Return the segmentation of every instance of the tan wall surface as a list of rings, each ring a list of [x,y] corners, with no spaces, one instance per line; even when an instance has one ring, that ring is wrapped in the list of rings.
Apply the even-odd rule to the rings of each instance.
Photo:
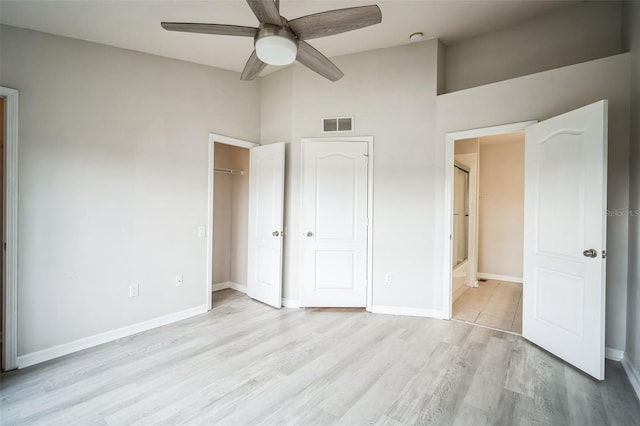
[[[480,139],[479,174],[479,228],[478,239],[479,255],[478,272],[521,278],[523,265],[524,207],[524,135],[522,132],[511,136],[511,140],[498,139],[489,137]]]

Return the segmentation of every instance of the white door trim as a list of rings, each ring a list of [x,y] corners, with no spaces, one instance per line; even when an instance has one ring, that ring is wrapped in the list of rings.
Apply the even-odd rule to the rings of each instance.
[[[19,92],[14,89],[0,86],[0,97],[5,98],[5,116],[6,132],[4,156],[4,178],[5,194],[4,207],[4,235],[6,246],[4,253],[3,299],[4,303],[3,334],[3,370],[12,370],[17,368],[17,308],[18,272],[18,146],[19,141],[18,134]]]
[[[524,130],[527,127],[538,122],[537,120],[509,124],[454,132],[450,132],[445,135],[445,154],[444,165],[445,171],[444,224],[443,245],[445,254],[443,268],[444,273],[443,286],[443,317],[446,319],[451,319],[452,311],[452,253],[453,247],[451,239],[452,233],[453,172],[454,160],[454,143],[456,140],[505,134]]]
[[[300,177],[304,176],[304,168],[305,142],[366,142],[368,145],[368,154],[369,158],[368,165],[368,172],[367,181],[368,193],[367,216],[368,220],[367,229],[367,269],[366,273],[367,279],[367,291],[366,310],[372,312],[372,307],[373,261],[372,263],[373,255],[373,174],[374,154],[373,146],[374,136],[350,136],[348,137],[307,138],[301,138],[301,153],[300,162],[301,166]],[[303,194],[300,195],[299,215],[300,223],[303,223]],[[302,280],[300,280],[299,286],[301,306],[305,306],[303,301],[304,290]],[[298,237],[298,249],[301,253],[302,245],[302,240]],[[300,276],[303,276],[302,262],[300,262]]]
[[[209,155],[208,156],[208,177],[207,220],[206,232],[207,246],[206,273],[206,297],[205,302],[208,310],[212,309],[212,295],[213,285],[212,281],[213,273],[213,225],[214,215],[213,211],[214,193],[214,155],[216,142],[248,149],[259,146],[260,144],[244,140],[213,133],[209,133],[208,142]]]

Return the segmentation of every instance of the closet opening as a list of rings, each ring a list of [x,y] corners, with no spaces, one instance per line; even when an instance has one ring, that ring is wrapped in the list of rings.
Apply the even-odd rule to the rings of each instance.
[[[211,291],[211,301],[213,308],[225,300],[239,296],[238,292],[246,294],[247,290],[248,236],[248,222],[250,163],[249,148],[218,142],[214,142],[213,147],[214,164],[213,175],[213,201]]]
[[[452,244],[453,248],[452,265],[452,319],[463,321],[518,334],[522,334],[522,303],[524,216],[524,131],[454,141],[454,165],[452,185]]]

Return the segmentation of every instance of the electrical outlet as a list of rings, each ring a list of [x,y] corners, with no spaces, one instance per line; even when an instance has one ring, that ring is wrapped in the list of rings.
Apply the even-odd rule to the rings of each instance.
[[[139,288],[138,284],[133,284],[129,286],[129,296],[130,298],[139,296]]]
[[[393,274],[390,273],[386,273],[385,276],[385,283],[387,284],[391,284],[393,280]]]
[[[180,275],[176,275],[175,279],[175,283],[176,287],[181,287],[183,284],[183,275],[179,274]]]
[[[198,236],[199,238],[203,238],[206,237],[206,227],[204,226],[199,226],[198,229]]]

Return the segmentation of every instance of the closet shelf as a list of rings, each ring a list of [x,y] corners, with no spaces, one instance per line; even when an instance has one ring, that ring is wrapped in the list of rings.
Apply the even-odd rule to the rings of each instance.
[[[214,168],[214,172],[219,173],[229,174],[234,175],[244,175],[244,171],[242,170],[231,169],[225,168]]]

